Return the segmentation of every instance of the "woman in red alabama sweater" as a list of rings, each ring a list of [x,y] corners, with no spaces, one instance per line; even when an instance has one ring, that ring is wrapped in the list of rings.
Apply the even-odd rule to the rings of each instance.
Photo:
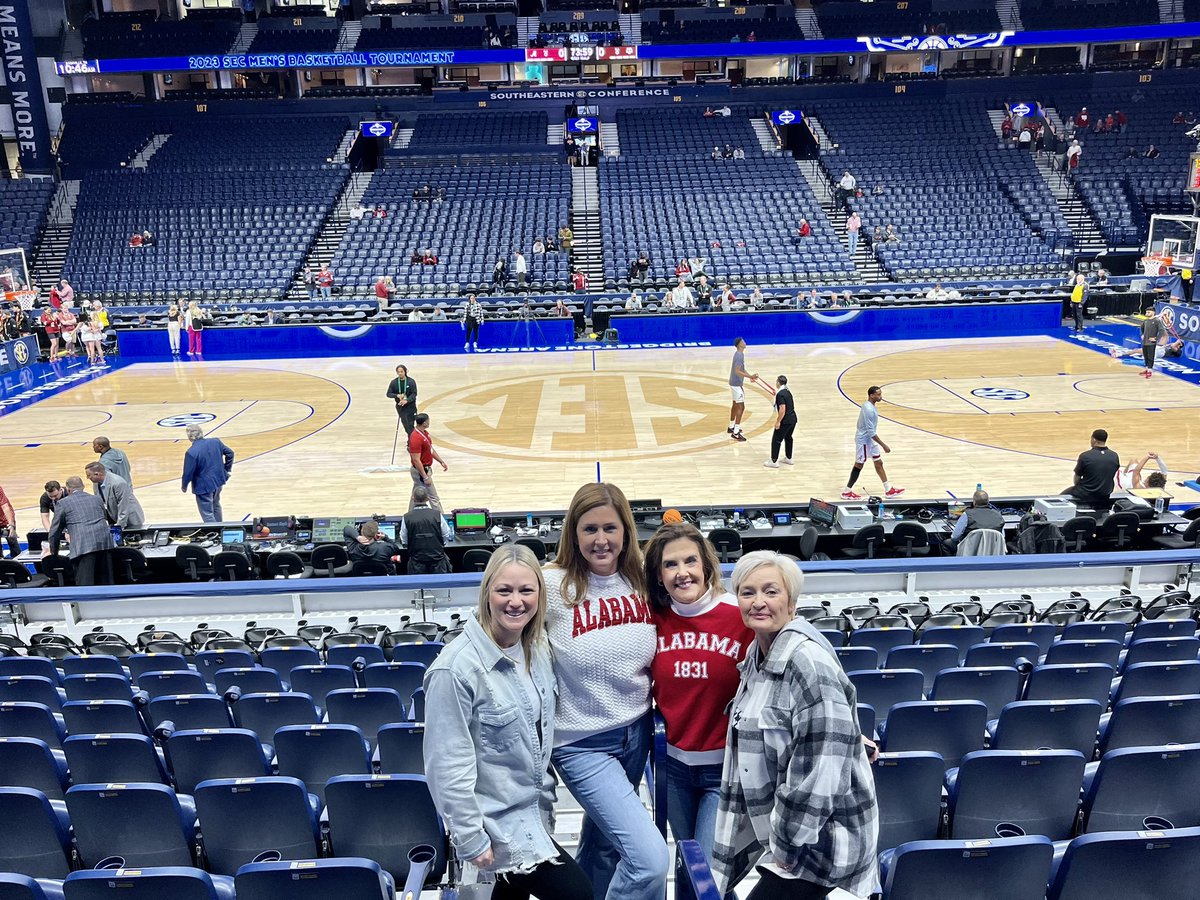
[[[725,710],[734,695],[739,681],[738,664],[743,660],[754,634],[744,623],[735,599],[723,589],[717,555],[705,537],[690,523],[663,525],[645,548],[645,566],[658,640],[657,652],[652,667],[653,695],[666,722],[668,745],[667,776],[668,819],[676,840],[695,839],[711,859],[728,720]]]

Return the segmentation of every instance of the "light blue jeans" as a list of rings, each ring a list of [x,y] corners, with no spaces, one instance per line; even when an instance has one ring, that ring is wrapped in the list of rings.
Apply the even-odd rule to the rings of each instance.
[[[690,765],[668,756],[667,761],[667,813],[669,824],[676,841],[696,840],[711,863],[715,832],[715,823],[719,799],[722,770],[722,764]]]
[[[642,780],[652,738],[652,720],[649,714],[628,726],[604,732],[554,750],[552,760],[559,775],[585,812],[576,859],[593,884],[594,900],[664,900],[669,866],[667,846],[639,797],[636,787]]]

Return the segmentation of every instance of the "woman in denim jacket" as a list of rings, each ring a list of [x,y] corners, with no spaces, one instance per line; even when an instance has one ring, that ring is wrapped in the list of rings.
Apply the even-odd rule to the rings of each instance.
[[[545,584],[535,555],[525,546],[509,545],[494,552],[482,578],[477,619],[469,619],[460,638],[445,649],[426,673],[424,683],[429,711],[423,750],[432,798],[448,829],[456,854],[468,867],[465,880],[495,881],[492,900],[591,900],[592,888],[579,866],[551,837],[554,794],[553,779],[548,773],[556,711],[555,680],[544,632]]]

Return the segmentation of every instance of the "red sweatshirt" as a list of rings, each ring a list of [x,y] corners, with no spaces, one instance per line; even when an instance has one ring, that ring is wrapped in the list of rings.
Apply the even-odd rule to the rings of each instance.
[[[728,593],[715,598],[707,597],[694,604],[653,612],[659,646],[652,666],[653,694],[666,722],[669,755],[689,765],[719,764],[723,761],[728,719],[725,710],[735,693],[740,676],[737,666],[744,658],[754,635],[745,625],[735,599]]]

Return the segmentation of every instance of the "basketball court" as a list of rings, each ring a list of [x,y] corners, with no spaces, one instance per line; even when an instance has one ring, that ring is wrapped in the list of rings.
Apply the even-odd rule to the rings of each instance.
[[[1161,373],[1149,381],[1104,353],[1053,337],[748,347],[747,367],[768,382],[787,374],[799,410],[794,467],[764,469],[774,417],[768,393],[748,384],[743,444],[728,438],[730,347],[439,356],[134,363],[0,416],[3,486],[17,508],[22,529],[32,526],[43,482],[83,473],[94,435],[107,435],[132,461],[135,487],[151,522],[194,520],[194,500],[179,489],[186,425],[196,423],[234,448],[238,463],[223,497],[227,518],[255,515],[356,515],[404,510],[410,487],[403,436],[386,389],[396,363],[405,361],[420,387],[420,408],[431,415],[434,444],[451,467],[434,478],[446,507],[481,507],[509,511],[561,509],[579,485],[599,478],[620,484],[631,498],[660,498],[669,505],[778,503],[837,496],[849,472],[857,408],[872,383],[884,386],[879,432],[894,450],[884,458],[892,482],[907,489],[905,499],[963,497],[980,482],[995,496],[1056,492],[1071,483],[1073,465],[1094,428],[1104,428],[1124,461],[1154,449],[1169,463],[1172,482],[1194,477],[1200,466],[1200,388]],[[875,494],[880,487],[869,466],[858,489]]]

